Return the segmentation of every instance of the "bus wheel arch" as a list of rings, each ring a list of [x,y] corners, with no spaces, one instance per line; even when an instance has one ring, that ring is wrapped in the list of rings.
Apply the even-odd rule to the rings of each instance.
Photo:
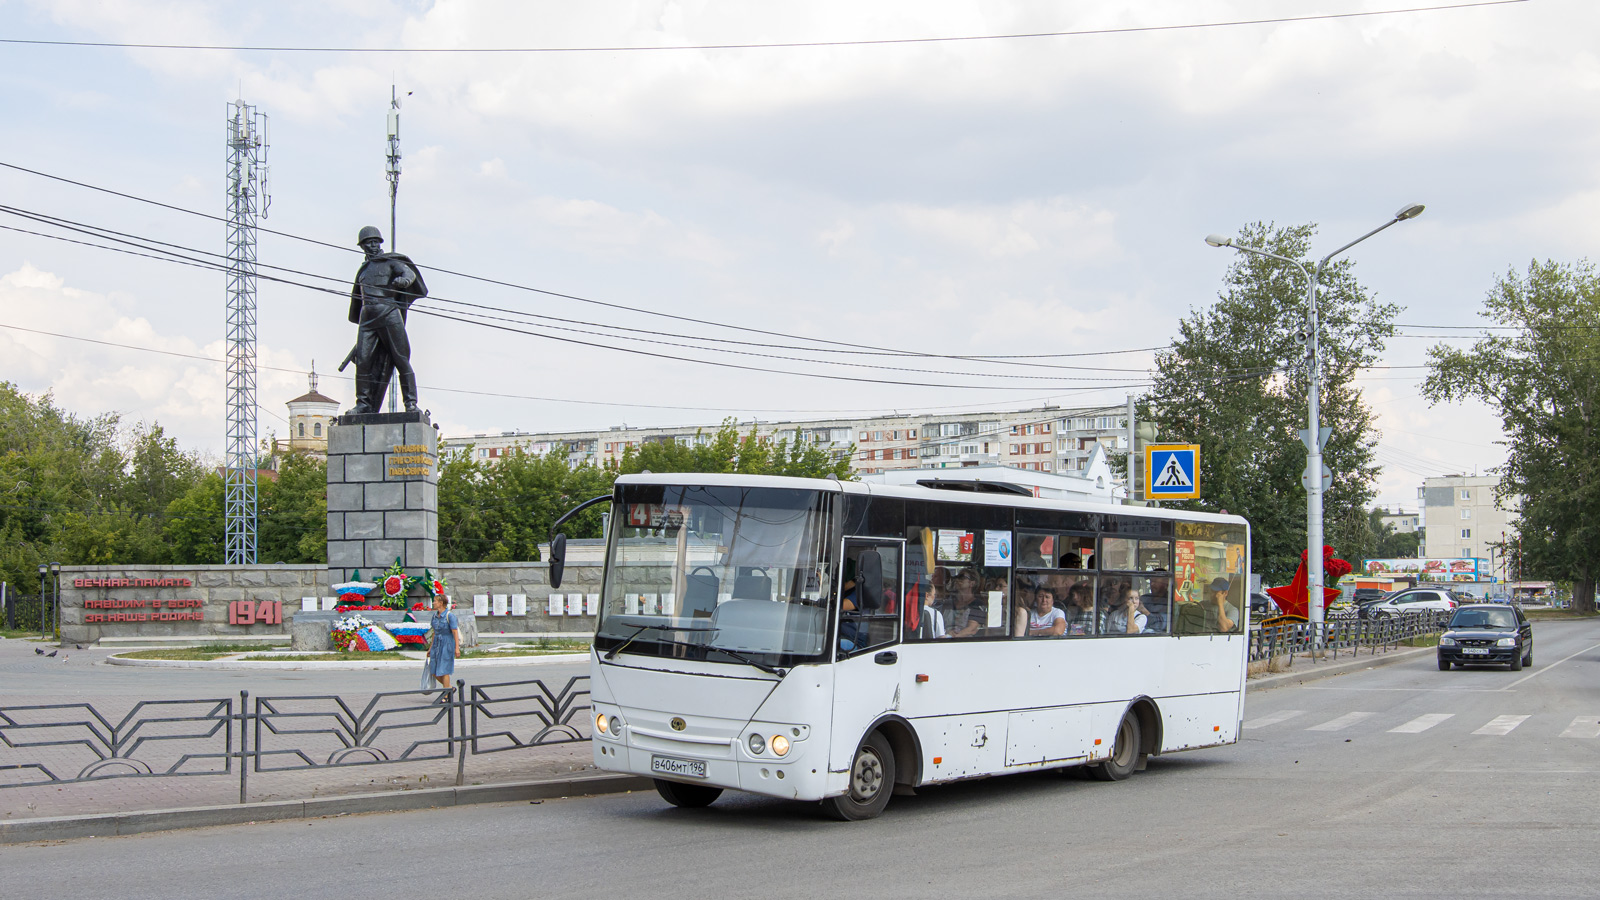
[[[1137,764],[1137,770],[1145,770],[1148,757],[1160,755],[1163,739],[1163,720],[1158,706],[1152,698],[1142,695],[1132,700],[1127,715],[1138,715],[1141,735],[1141,744]]]
[[[1150,748],[1160,746],[1157,736],[1152,733],[1159,725],[1160,718],[1152,700],[1141,696],[1131,703],[1120,720],[1109,758],[1088,767],[1090,777],[1102,781],[1120,781],[1145,768]]]
[[[922,750],[919,737],[911,723],[900,715],[886,715],[878,720],[868,730],[868,734],[875,732],[881,733],[888,742],[893,752],[895,764],[895,793],[911,794],[914,787],[921,781],[922,769]]]

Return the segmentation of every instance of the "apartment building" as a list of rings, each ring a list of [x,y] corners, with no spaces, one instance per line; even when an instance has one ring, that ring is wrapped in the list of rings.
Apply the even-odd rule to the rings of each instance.
[[[1490,548],[1511,532],[1517,505],[1513,497],[1508,503],[1509,509],[1501,508],[1495,496],[1500,480],[1498,476],[1449,475],[1426,478],[1418,494],[1423,503],[1423,522],[1425,526],[1425,557],[1473,557],[1492,560],[1492,574],[1500,579],[1504,577],[1500,551]]]
[[[1415,511],[1408,511],[1401,508],[1397,508],[1390,512],[1386,512],[1380,517],[1383,524],[1393,529],[1395,533],[1414,533],[1421,527],[1420,514]]]
[[[999,465],[1039,472],[1071,474],[1085,471],[1095,446],[1112,455],[1126,452],[1126,418],[1120,410],[1045,407],[1024,410],[872,417],[874,418],[742,422],[737,425],[742,434],[753,426],[759,434],[777,439],[793,439],[795,435],[838,455],[850,454],[852,470],[865,476],[904,469],[931,469]],[[563,454],[570,464],[618,462],[627,450],[655,442],[688,445],[708,442],[720,426],[712,424],[651,428],[617,426],[597,431],[542,433],[509,431],[444,437],[440,451],[469,449],[479,459],[490,463],[517,450],[533,455]]]

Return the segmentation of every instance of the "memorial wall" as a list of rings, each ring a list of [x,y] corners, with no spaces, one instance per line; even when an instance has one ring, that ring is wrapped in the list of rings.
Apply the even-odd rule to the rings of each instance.
[[[211,637],[221,642],[248,636],[287,635],[294,615],[303,609],[332,609],[335,600],[327,565],[282,565],[259,566],[85,567],[61,567],[62,641],[87,644],[105,638]],[[456,607],[477,613],[477,631],[488,638],[497,633],[572,633],[593,631],[601,577],[600,566],[568,566],[561,590],[550,591],[547,564],[538,562],[444,564],[437,567],[449,585],[447,594]],[[425,600],[419,593],[411,602]]]

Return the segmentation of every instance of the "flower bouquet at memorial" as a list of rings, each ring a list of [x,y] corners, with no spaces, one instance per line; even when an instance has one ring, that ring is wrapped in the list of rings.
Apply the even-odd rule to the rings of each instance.
[[[384,572],[379,584],[382,592],[382,606],[389,609],[402,610],[406,608],[405,598],[412,588],[423,581],[421,577],[407,575],[398,556],[394,564]]]
[[[355,572],[353,581],[333,585],[333,589],[338,598],[336,606],[337,611],[342,612],[353,610],[371,609],[382,608],[369,606],[368,595],[378,586],[374,583],[359,580],[359,572]]]
[[[333,624],[330,636],[332,644],[336,650],[347,650],[352,649],[358,632],[362,629],[374,625],[372,621],[363,616],[357,615],[348,615],[336,620]]]

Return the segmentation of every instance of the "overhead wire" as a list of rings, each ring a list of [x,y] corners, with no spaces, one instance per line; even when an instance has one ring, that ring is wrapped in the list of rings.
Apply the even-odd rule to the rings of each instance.
[[[1517,4],[1527,0],[1472,0],[1465,2],[1416,7],[1229,20],[1073,30],[901,38],[675,45],[555,46],[531,47],[396,47],[191,44],[60,40],[21,38],[0,38],[0,44],[63,47],[162,50],[295,53],[514,54],[607,53],[636,52],[712,51],[815,48],[1002,41],[1192,30],[1363,18],[1490,7]]]
[[[793,334],[668,313],[569,294],[434,266],[419,266],[422,270],[460,277],[479,282],[612,309],[708,326],[826,345],[898,355],[978,361],[1088,357],[1148,352],[1164,349],[1171,346],[1055,354],[1005,354],[977,355],[943,354],[883,347]],[[227,218],[146,198],[8,162],[0,161],[0,167],[99,192],[226,224]],[[358,249],[258,225],[258,231],[348,253],[360,253]]]

